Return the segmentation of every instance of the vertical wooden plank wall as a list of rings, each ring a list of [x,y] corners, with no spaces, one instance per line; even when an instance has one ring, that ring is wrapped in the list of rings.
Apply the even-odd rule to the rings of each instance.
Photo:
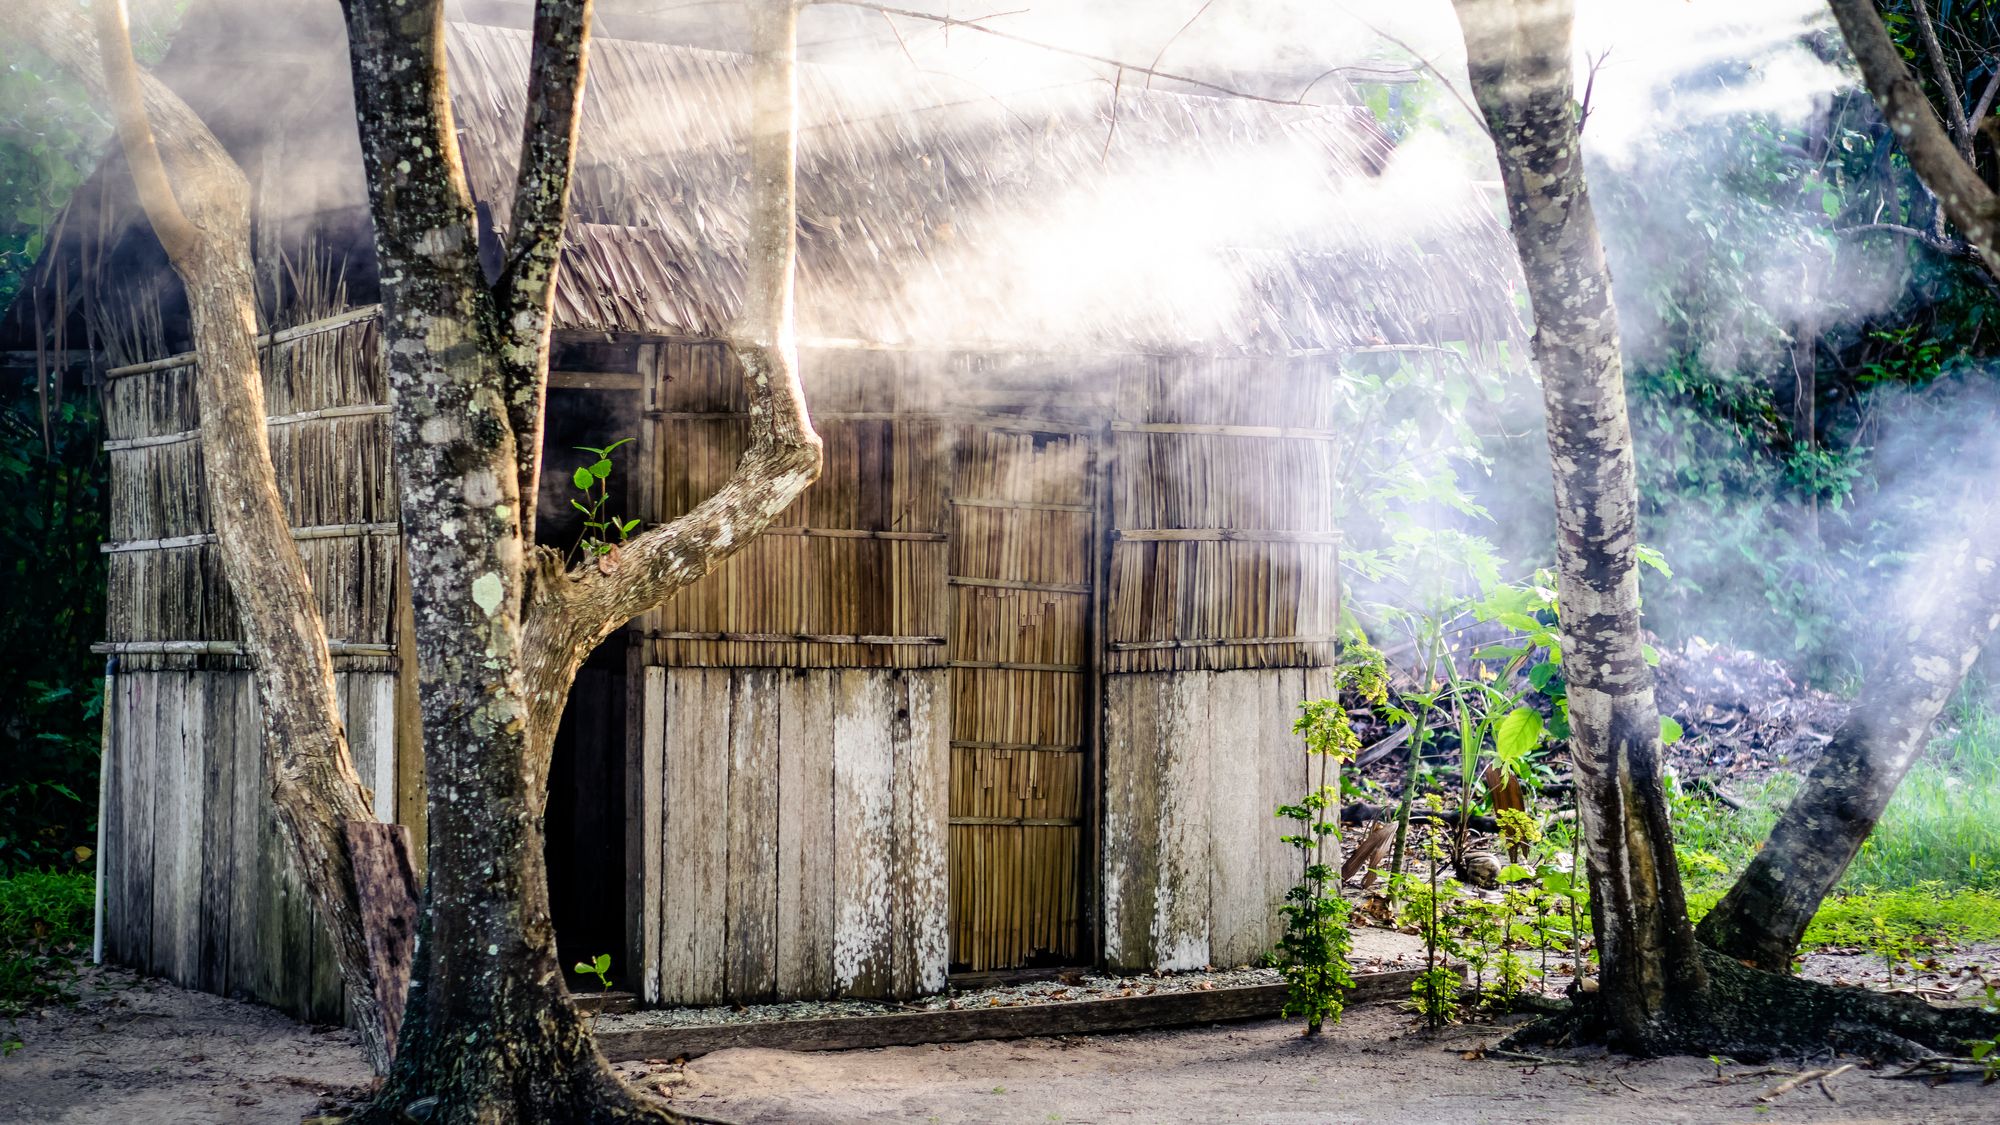
[[[327,938],[292,867],[265,784],[257,703],[250,672],[236,669],[154,668],[114,673],[107,702],[107,793],[115,796],[105,809],[105,950],[107,959],[191,988],[259,999],[309,1021],[339,1022],[344,1016],[344,997]],[[337,672],[336,681],[356,767],[365,785],[387,777],[392,784],[375,792],[377,809],[394,806],[395,676],[392,672]]]
[[[1295,802],[1307,785],[1306,758],[1290,727],[1300,701],[1325,695],[1331,675],[1318,668],[1126,673],[1108,677],[1105,711],[1105,822],[1102,870],[1105,964],[1130,972],[1249,965],[1274,946],[1283,929],[1277,908],[1296,875],[1292,850],[1276,841],[1284,827],[1272,814],[1277,804]]]
[[[638,944],[658,951],[640,974],[650,1002],[694,1004],[815,996],[908,997],[943,988],[946,973],[945,788],[948,766],[945,671],[889,669],[648,668],[640,776],[657,786],[660,829],[646,841],[642,880],[658,887],[658,937]]]

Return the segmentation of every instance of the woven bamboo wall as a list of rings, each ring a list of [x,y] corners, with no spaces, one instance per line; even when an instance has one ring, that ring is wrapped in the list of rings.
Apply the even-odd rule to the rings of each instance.
[[[198,410],[191,363],[162,360],[106,379],[104,394],[111,471],[108,616],[103,833],[106,955],[110,958],[206,991],[257,998],[303,1018],[337,1022],[345,1006],[331,949],[291,867],[265,784],[254,686],[239,644],[241,634],[205,511]],[[291,330],[262,349],[271,445],[285,506],[334,644],[337,688],[357,771],[375,789],[378,815],[395,817],[397,516],[384,381],[373,314]]]
[[[375,322],[371,316],[269,345],[261,350],[272,453],[288,517],[342,667],[389,668],[355,661],[392,655],[396,621],[397,514],[386,389]],[[232,656],[241,633],[205,511],[194,367],[187,363],[108,378],[103,389],[111,464],[107,642],[126,668],[148,667],[168,653]]]
[[[938,667],[946,648],[945,511],[942,473],[948,435],[938,420],[895,414],[894,380],[852,361],[857,353],[820,353],[805,368],[826,457],[822,477],[762,536],[652,617],[650,662],[678,666],[851,667]],[[719,488],[740,459],[748,441],[740,372],[725,344],[676,342],[666,345],[650,440],[659,469],[658,519],[681,515]]]
[[[1112,431],[1112,524],[1104,666],[1107,672],[1317,666],[1331,663],[1338,620],[1338,538],[1333,509],[1340,405],[1334,358],[1318,357],[1288,361],[1161,358],[1122,379]]]
[[[954,599],[951,663],[950,875],[952,964],[966,971],[1012,968],[1035,963],[1076,964],[1086,959],[1082,935],[1088,791],[1084,785],[1089,724],[1089,613],[1094,574],[1096,476],[1094,442],[1087,432],[995,428],[975,421],[960,428],[953,463],[950,568]]]

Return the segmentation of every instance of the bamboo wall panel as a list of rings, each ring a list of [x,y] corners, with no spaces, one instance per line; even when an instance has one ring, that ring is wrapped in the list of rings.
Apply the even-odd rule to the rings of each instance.
[[[1114,512],[1115,525],[1121,528],[1269,529],[1335,531],[1332,487],[1340,449],[1328,440],[1166,432],[1119,431],[1113,435],[1118,472]]]
[[[260,353],[272,456],[285,507],[332,640],[353,644],[393,644],[396,613],[397,506],[386,382],[376,321],[365,317],[261,347]],[[104,388],[110,474],[107,640],[114,642],[239,641],[241,634],[210,532],[200,451],[200,416],[192,364],[111,377]],[[170,668],[186,662],[133,653],[123,658],[127,669]]]
[[[673,666],[730,667],[937,667],[945,662],[949,613],[945,491],[950,432],[934,418],[888,417],[898,380],[889,376],[906,358],[883,353],[825,352],[807,365],[810,397],[817,386],[834,404],[869,413],[862,417],[822,416],[815,422],[825,444],[822,477],[776,520],[774,527],[651,617],[648,662]],[[660,470],[656,519],[671,519],[690,510],[724,484],[749,444],[740,373],[726,346],[709,343],[669,342],[665,343],[654,428]]]
[[[1338,536],[1333,513],[1341,445],[1335,440],[1343,399],[1336,361],[1323,356],[1292,360],[1162,357],[1122,376],[1116,419],[1112,422],[1111,547],[1107,584],[1103,668],[1109,673],[1323,666],[1332,663],[1339,618]]]
[[[639,776],[659,779],[660,827],[641,882],[659,889],[658,938],[640,945],[658,959],[641,972],[649,1000],[677,1004],[827,996],[908,997],[943,988],[946,963],[945,814],[949,772],[943,672],[850,669],[802,670],[673,667],[647,670],[641,753],[658,757]]]
[[[1089,594],[1094,577],[1094,459],[1091,441],[1082,433],[1000,429],[974,424],[961,429],[953,473],[951,566],[956,612],[952,636],[950,863],[952,963],[971,972],[1082,960],[1083,849],[1089,793],[1084,784],[1089,702]]]
[[[1216,541],[1160,542],[1122,540],[1114,543],[1109,574],[1106,670],[1116,672],[1244,667],[1321,666],[1332,663],[1339,618],[1338,547],[1330,543],[1277,543]]]
[[[1290,728],[1301,700],[1323,697],[1331,684],[1328,673],[1317,668],[1126,674],[1108,677],[1105,707],[1105,816],[1101,875],[1104,900],[1104,960],[1111,968],[1137,971],[1249,965],[1272,948],[1283,930],[1277,907],[1297,875],[1297,854],[1276,839],[1286,827],[1271,816],[1277,804],[1296,802],[1307,785],[1306,756]]]
[[[1141,423],[1334,429],[1353,423],[1345,415],[1347,402],[1341,379],[1338,356],[1329,354],[1278,360],[1265,357],[1155,356],[1121,369],[1116,398],[1117,419]]]
[[[302,1019],[336,1023],[344,1017],[344,1000],[330,944],[295,873],[267,791],[255,688],[248,672],[175,668],[119,672],[107,680],[104,832],[105,949],[108,958],[192,988],[261,1000]],[[355,764],[364,784],[375,785],[378,810],[393,800],[394,752],[394,675],[383,673],[337,673],[336,686]]]

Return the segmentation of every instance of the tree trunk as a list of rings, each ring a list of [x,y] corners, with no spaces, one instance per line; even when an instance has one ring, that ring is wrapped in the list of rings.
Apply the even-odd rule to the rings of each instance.
[[[1610,279],[1586,186],[1571,78],[1570,44],[1573,13],[1571,0],[1455,0],[1466,38],[1471,84],[1495,142],[1514,236],[1535,317],[1534,354],[1543,389],[1555,487],[1560,618],[1581,821],[1601,969],[1596,1013],[1615,1042],[1646,1051],[1659,1044],[1706,984],[1677,870],[1659,764],[1661,745],[1651,677],[1640,643],[1635,469]]]
[[[254,342],[257,328],[247,181],[231,157],[189,106],[133,63],[122,3],[99,0],[94,34],[75,5],[29,0],[0,12],[0,24],[42,50],[111,107],[141,202],[187,294],[195,353],[207,509],[253,667],[260,705],[262,747],[272,794],[292,859],[332,937],[351,1011],[378,1071],[384,1069],[394,1040],[392,1011],[376,999],[344,822],[373,820],[370,796],[353,768],[339,711],[324,625],[285,514],[269,447],[261,372]]]
[[[470,198],[455,151],[444,74],[442,4],[346,0],[358,118],[384,285],[384,328],[412,588],[429,794],[429,893],[398,1060],[371,1113],[374,1119],[481,1122],[674,1120],[673,1114],[626,1087],[604,1061],[565,989],[549,915],[542,828],[550,749],[575,672],[590,649],[632,617],[665,600],[764,529],[817,476],[820,444],[805,413],[792,347],[795,6],[775,0],[754,7],[757,105],[745,322],[736,343],[750,386],[752,445],[724,487],[686,515],[565,572],[559,553],[531,548],[524,499],[534,493],[536,458],[521,445],[537,440],[546,375],[549,319],[584,74],[588,2],[543,0],[536,13],[529,108],[506,267],[490,290],[478,261]]]
[[[1772,972],[1786,972],[1811,919],[1845,873],[1927,741],[1933,724],[2000,621],[2000,510],[1983,505],[1969,521],[1969,533],[1929,550],[1910,570],[1888,610],[1899,623],[1893,646],[1867,680],[1861,697],[1742,876],[1697,928],[1698,938],[1716,950]]]

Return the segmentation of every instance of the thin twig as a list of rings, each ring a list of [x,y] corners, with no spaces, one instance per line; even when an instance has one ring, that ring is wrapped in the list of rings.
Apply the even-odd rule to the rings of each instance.
[[[865,0],[813,0],[814,3],[838,5],[931,22],[945,28],[964,27],[998,38],[1042,50],[1118,68],[1126,72],[1160,78],[1227,96],[1278,105],[1315,105],[1302,99],[1288,99],[1258,94],[1183,74],[1161,70],[1128,61],[1062,46],[995,28],[982,26],[980,21],[994,17],[963,18],[869,2]],[[1372,70],[1368,72],[1408,74],[1405,68],[1394,71]],[[1358,67],[1349,69],[1370,70]]]
[[[1580,136],[1591,113],[1591,104],[1595,81],[1599,71],[1611,52],[1609,47],[1592,60],[1587,74],[1586,83],[1581,100],[1577,129]]]
[[[1380,38],[1384,39],[1403,50],[1415,60],[1419,68],[1429,74],[1444,86],[1482,132],[1487,132],[1485,117],[1459,91],[1453,83],[1426,58],[1414,50],[1410,45],[1343,7],[1335,6],[1345,15]],[[1314,79],[1314,84],[1334,71],[1329,71]]]
[[[1180,36],[1184,33],[1205,13],[1216,0],[1205,0],[1200,6],[1184,23],[1161,47],[1150,64],[1151,68],[1157,68],[1163,59],[1167,51]],[[1145,88],[1151,90],[1151,74],[1149,72]]]

